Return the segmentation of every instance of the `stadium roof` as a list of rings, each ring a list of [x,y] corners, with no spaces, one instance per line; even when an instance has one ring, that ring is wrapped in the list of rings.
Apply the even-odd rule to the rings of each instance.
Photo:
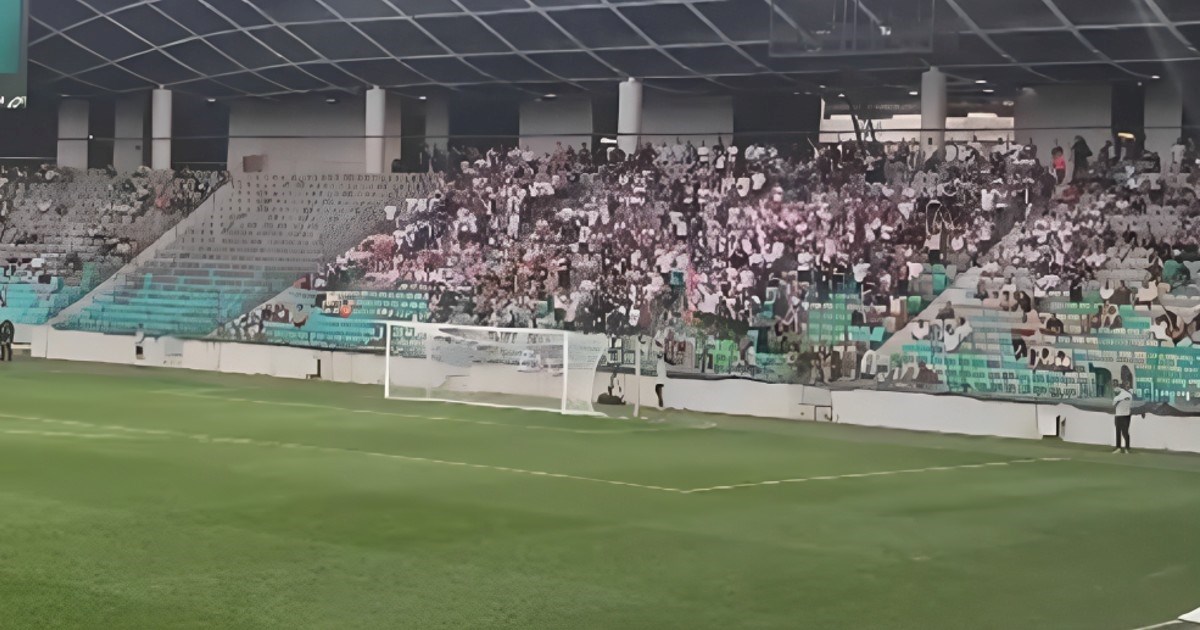
[[[490,96],[610,90],[612,83],[628,76],[642,77],[651,88],[680,93],[867,87],[912,90],[924,68],[937,64],[953,77],[952,90],[979,91],[976,81],[986,80],[1002,91],[1037,83],[1152,79],[1158,75],[1200,68],[1200,0],[935,0],[939,41],[952,43],[934,53],[774,58],[770,53],[772,0],[31,0],[30,71],[35,88],[69,95],[132,92],[159,85],[208,97],[227,98],[384,86],[413,96],[452,91]]]

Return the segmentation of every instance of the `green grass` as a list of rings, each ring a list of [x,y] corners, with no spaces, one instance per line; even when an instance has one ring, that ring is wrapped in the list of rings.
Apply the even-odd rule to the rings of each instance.
[[[0,367],[0,627],[13,628],[539,628],[1100,629],[1126,630],[1167,620],[1200,605],[1200,457],[1149,453],[1121,456],[1069,445],[907,433],[838,425],[716,418],[716,428],[697,430],[702,418],[671,413],[659,424],[382,400],[381,388],[28,360]],[[705,492],[687,490],[762,481],[1000,462],[1031,458],[1070,458],[995,466],[751,486]]]

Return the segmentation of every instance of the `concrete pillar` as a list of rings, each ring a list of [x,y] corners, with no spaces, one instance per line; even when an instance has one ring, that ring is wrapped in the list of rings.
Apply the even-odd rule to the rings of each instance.
[[[58,166],[80,169],[88,168],[89,130],[89,121],[90,105],[87,100],[79,99],[65,99],[60,102],[58,128],[57,162]]]
[[[380,174],[384,172],[384,139],[387,115],[387,99],[386,90],[375,87],[367,91],[365,102],[365,158],[364,162],[365,172],[369,174]]]
[[[146,164],[145,156],[146,136],[145,118],[148,102],[147,95],[143,93],[117,98],[115,106],[113,165],[118,172],[131,172]]]
[[[619,85],[618,103],[617,146],[628,156],[635,153],[640,142],[643,120],[643,84],[639,80],[631,78]]]
[[[172,160],[172,94],[170,90],[160,88],[153,91],[152,96],[152,148],[151,167],[156,170],[171,170]]]
[[[447,101],[441,98],[431,97],[424,101],[425,113],[425,139],[431,150],[436,147],[443,152],[447,150],[449,142],[449,109]]]
[[[947,99],[946,76],[934,66],[922,74],[921,101],[921,143],[923,154],[927,157],[938,151],[943,150],[945,146],[947,109]]]

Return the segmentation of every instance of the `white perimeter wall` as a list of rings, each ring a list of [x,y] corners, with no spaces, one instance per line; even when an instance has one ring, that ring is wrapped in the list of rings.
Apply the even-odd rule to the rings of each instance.
[[[1103,144],[1112,138],[1112,88],[1108,84],[1080,85],[1040,85],[1025,89],[1018,96],[1015,103],[1015,142],[1026,145],[1031,139],[1039,148],[1038,156],[1044,166],[1051,166],[1051,150],[1058,145],[1064,149],[1068,163],[1068,173],[1073,170],[1070,148],[1077,134],[1085,139],[1097,157]]]
[[[832,392],[832,402],[836,421],[849,424],[921,431],[1042,440],[1042,427],[1053,427],[1055,418],[1060,415],[1066,419],[1062,437],[1067,442],[1098,445],[1116,444],[1113,416],[1108,413],[1082,410],[1068,405],[984,401],[960,396],[857,390]],[[1200,417],[1159,416],[1149,414],[1145,418],[1135,415],[1131,433],[1134,448],[1195,452],[1200,452]]]
[[[719,135],[727,145],[731,141],[734,127],[733,97],[711,97],[693,96],[681,97],[664,95],[648,88],[644,94],[643,110],[642,141],[660,144],[665,141],[672,145],[677,137],[682,141],[691,141],[698,146],[702,141],[710,146],[716,143]]]
[[[586,141],[590,146],[593,129],[593,119],[591,98],[561,98],[553,101],[531,101],[521,103],[519,111],[520,131],[521,136],[520,143],[523,148],[527,146],[534,152],[539,154],[553,152],[559,142],[564,146],[578,146]]]
[[[228,157],[229,170],[235,174],[243,173],[243,156],[265,154],[264,172],[284,174],[340,173],[363,173],[365,168],[365,105],[363,100],[344,97],[338,104],[329,104],[317,96],[308,95],[277,101],[235,101],[231,104]],[[401,98],[389,94],[385,132],[390,135],[400,135]],[[399,138],[389,138],[385,143],[385,169],[390,167],[391,160],[400,156]],[[301,138],[289,138],[280,136],[309,136]]]
[[[1026,439],[1042,439],[1043,427],[1053,427],[1056,415],[1067,418],[1062,438],[1073,443],[1104,445],[1114,442],[1113,420],[1109,413],[1091,412],[1064,405],[985,401],[959,396],[865,390],[830,391],[798,385],[774,385],[737,379],[721,380],[667,379],[664,389],[666,407],[700,412],[800,420],[834,421],[849,424],[909,430]],[[145,359],[136,360],[133,337],[74,331],[58,331],[47,325],[32,329],[31,355],[42,358],[180,368],[303,379],[316,374],[319,367],[321,380],[380,385],[381,395],[385,358],[375,354],[337,352],[280,346],[163,338],[143,341]],[[1134,418],[1134,448],[1200,452],[1200,417],[1147,416]],[[656,407],[655,378],[643,377],[639,383],[628,375],[623,388],[629,403],[638,397],[645,408]],[[593,389],[597,394],[608,384],[610,374],[597,372]]]

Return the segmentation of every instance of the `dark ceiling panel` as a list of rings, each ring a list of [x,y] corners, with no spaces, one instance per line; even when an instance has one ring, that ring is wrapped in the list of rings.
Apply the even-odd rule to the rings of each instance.
[[[315,21],[335,19],[336,17],[314,0],[255,0],[254,5],[260,10],[275,21],[280,23],[293,22]]]
[[[356,24],[360,29],[391,54],[400,57],[420,55],[434,55],[445,54],[445,50],[408,20],[380,20],[378,21],[363,22]]]
[[[720,74],[751,73],[759,72],[762,68],[731,46],[709,46],[705,47],[675,49],[670,51],[670,55],[687,67],[700,70],[705,73]]]
[[[577,45],[555,25],[538,13],[509,13],[489,15],[482,18],[505,39],[525,50],[563,50],[578,49]]]
[[[54,36],[30,47],[29,51],[30,57],[51,68],[68,74],[103,64],[105,60],[89,52],[60,36]]]
[[[461,11],[452,0],[390,0],[388,1],[405,15],[410,16],[416,16],[434,14],[461,13]]]
[[[86,0],[87,4],[92,8],[102,13],[107,13],[125,8],[137,1],[135,0]]]
[[[655,42],[662,44],[707,43],[717,43],[721,41],[721,37],[709,27],[689,9],[685,5],[672,4],[670,5],[652,5],[623,7],[618,10]]]
[[[86,48],[108,59],[112,59],[124,57],[144,51],[148,48],[147,44],[137,37],[106,18],[89,21],[77,27],[64,31],[64,35],[75,41]]]
[[[219,77],[218,81],[235,89],[253,95],[269,94],[284,91],[285,89],[252,73],[247,72]]]
[[[260,12],[244,0],[204,0],[218,12],[239,26],[246,27],[259,26],[269,24],[269,20]]]
[[[150,51],[120,62],[121,67],[158,84],[167,84],[192,79],[198,77],[197,73],[174,61],[159,51]]]
[[[341,62],[337,65],[352,76],[368,84],[388,87],[424,83],[426,80],[399,62],[392,60],[368,60],[366,61],[353,61]]]
[[[217,53],[213,47],[201,40],[191,40],[176,45],[164,48],[163,50],[189,67],[203,74],[221,74],[238,71],[242,69],[227,57]]]
[[[476,71],[459,59],[446,57],[448,58],[413,59],[405,61],[411,68],[437,82],[454,83],[483,82],[491,79]]]
[[[206,97],[219,98],[225,97],[240,96],[244,92],[222,84],[218,80],[202,79],[177,84],[172,88],[187,93],[194,94]]]
[[[385,56],[384,51],[348,24],[341,22],[329,22],[331,23],[296,25],[288,26],[288,30],[322,55],[329,59],[351,59],[374,58]]]
[[[597,4],[597,0],[531,0],[533,4],[542,7],[552,8],[565,7],[588,5],[593,5]]]
[[[257,29],[248,32],[267,47],[293,62],[301,62],[317,60],[319,56],[307,47],[291,34],[279,27],[269,27],[262,29]]]
[[[957,65],[970,64],[1002,64],[1008,62],[1007,58],[998,52],[981,37],[967,34],[962,34],[946,40],[948,45],[938,48],[935,56],[939,64],[953,64]]]
[[[976,77],[991,82],[997,90],[1052,81],[1128,81],[1173,72],[1186,81],[1200,64],[1200,23],[1176,23],[1177,31],[1158,23],[1157,4],[1169,19],[1200,22],[1200,0],[934,0],[940,36],[933,54],[774,57],[766,44],[771,16],[769,0],[39,0],[31,4],[31,82],[37,88],[97,82],[100,90],[127,91],[149,82],[185,86],[197,93],[234,90],[257,94],[358,88],[371,83],[432,93],[431,80],[460,88],[477,83],[490,94],[587,89],[610,92],[615,81],[631,76],[665,79],[653,85],[654,89],[713,92],[790,88],[782,74],[833,85],[915,87],[928,65],[942,66],[952,78],[952,89],[973,95]],[[812,28],[824,28],[829,16],[799,0],[792,18]],[[884,13],[893,0],[858,0]],[[1052,10],[1053,6],[1079,26],[1084,41]],[[1163,58],[1194,60],[1198,63],[1163,63]],[[225,87],[219,77],[228,74],[235,86]],[[116,60],[123,68],[100,69]],[[988,34],[973,32],[972,20]]]
[[[736,41],[764,41],[770,39],[770,5],[765,0],[729,0],[722,2],[715,2],[696,4],[697,9],[728,37]]]
[[[959,4],[973,21],[981,28],[988,29],[1042,27],[1062,27],[1061,21],[1046,5],[1042,0],[983,0],[985,1],[959,2]]]
[[[196,34],[202,35],[227,30],[234,28],[227,20],[194,0],[159,0],[151,5],[176,21],[185,28]]]
[[[361,85],[361,81],[347,74],[332,64],[318,63],[300,65],[299,67],[308,73],[316,76],[328,83],[334,86],[341,87],[351,87]]]
[[[253,69],[266,66],[272,66],[286,63],[286,59],[268,49],[258,40],[243,32],[239,31],[211,36],[207,39],[214,47],[246,68]]]
[[[51,34],[51,31],[40,23],[32,20],[28,22],[28,38],[30,42],[37,41],[43,37]]]
[[[147,6],[141,5],[112,15],[111,17],[127,28],[153,44],[163,45],[177,41],[191,34],[161,13]]]
[[[494,36],[481,24],[472,17],[443,17],[439,18],[418,18],[417,22],[439,40],[456,52],[468,53],[506,52],[510,50],[509,46]]]
[[[85,82],[100,85],[115,91],[128,91],[142,89],[148,89],[157,86],[114,66],[108,66],[96,69],[78,75],[78,79]]]
[[[517,55],[513,54],[506,55],[496,55],[474,56],[470,58],[472,64],[490,75],[502,80],[511,81],[545,81],[554,80],[553,76]]]
[[[1095,59],[1095,55],[1072,34],[1062,31],[1038,31],[1007,34],[996,34],[992,36],[993,41],[1020,62],[1090,61]]]
[[[1189,57],[1195,57],[1196,53],[1190,50],[1182,43],[1165,27],[1155,28],[1101,29],[1081,31],[1085,37],[1098,49],[1113,59],[1147,59]]]
[[[682,96],[691,95],[699,95],[715,93],[721,88],[716,84],[706,79],[696,78],[692,79],[684,78],[676,79],[653,79],[644,82],[648,89],[664,93]],[[667,136],[675,135],[668,132]]]
[[[1055,4],[1072,23],[1079,25],[1121,24],[1135,24],[1154,23],[1158,20],[1143,0],[1107,0],[1100,2],[1093,0],[1054,0]]]
[[[1177,21],[1193,20],[1200,21],[1200,3],[1195,0],[1156,0],[1158,5],[1169,19]]]
[[[491,11],[515,9],[525,9],[529,8],[529,4],[524,0],[460,0],[461,4],[470,11]]]
[[[75,0],[54,0],[47,2],[43,1],[39,2],[35,1],[28,4],[31,17],[59,30],[63,30],[90,18],[94,18],[98,14]]]
[[[655,49],[631,49],[627,50],[609,50],[597,51],[598,55],[610,64],[618,68],[628,76],[678,76],[692,74],[683,68],[674,60]]]
[[[617,75],[613,70],[587,54],[581,53],[546,53],[530,54],[529,59],[553,73],[564,78],[576,78],[587,79],[616,77]]]
[[[350,19],[371,18],[389,18],[399,16],[398,11],[382,0],[325,0],[342,17]]]
[[[1052,65],[1044,65],[1037,68],[1038,72],[1045,74],[1061,81],[1072,82],[1102,82],[1124,80],[1131,80],[1135,78],[1110,64],[1098,64]]]
[[[293,66],[280,66],[282,67],[263,69],[256,73],[273,82],[281,84],[292,90],[305,91],[328,89],[329,85],[325,82]]]
[[[607,9],[585,9],[574,11],[558,11],[550,14],[551,18],[562,26],[586,46],[602,47],[644,46],[648,43],[613,12]]]

